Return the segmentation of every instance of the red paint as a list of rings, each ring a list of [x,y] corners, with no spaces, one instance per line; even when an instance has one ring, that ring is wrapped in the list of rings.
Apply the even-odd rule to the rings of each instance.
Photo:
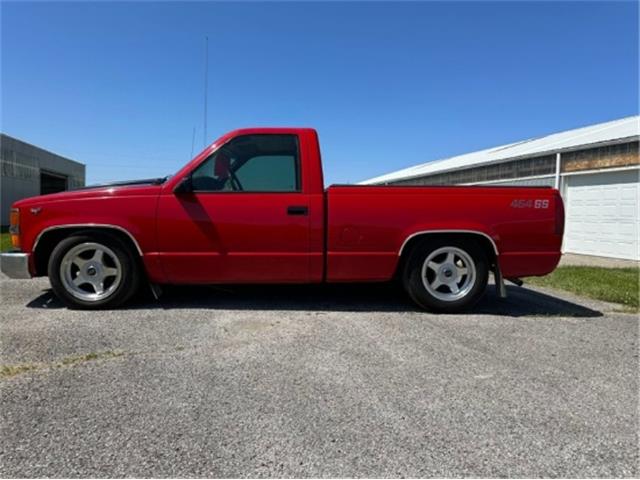
[[[140,247],[148,277],[157,283],[301,283],[353,281],[383,281],[391,278],[398,263],[400,250],[407,239],[418,232],[461,231],[477,232],[492,239],[499,252],[499,264],[505,278],[547,274],[555,268],[560,258],[564,210],[557,190],[540,188],[460,187],[333,186],[324,191],[317,133],[311,129],[279,128],[257,128],[234,131],[220,138],[162,185],[102,187],[31,198],[17,202],[14,206],[20,209],[22,249],[31,254],[38,235],[47,227],[83,224],[115,225],[128,231]],[[294,193],[265,193],[223,192],[175,194],[174,189],[180,181],[215,150],[236,135],[282,133],[298,135],[301,158],[301,191]],[[548,200],[546,208],[514,208],[512,200]],[[308,215],[289,216],[286,209],[291,205],[308,207]],[[42,207],[37,215],[30,213],[30,207]]]

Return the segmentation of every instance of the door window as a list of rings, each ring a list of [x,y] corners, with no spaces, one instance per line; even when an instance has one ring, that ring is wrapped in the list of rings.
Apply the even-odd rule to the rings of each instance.
[[[192,183],[194,191],[203,192],[228,191],[251,192],[300,192],[300,163],[297,135],[260,134],[236,137],[219,149],[192,172]]]

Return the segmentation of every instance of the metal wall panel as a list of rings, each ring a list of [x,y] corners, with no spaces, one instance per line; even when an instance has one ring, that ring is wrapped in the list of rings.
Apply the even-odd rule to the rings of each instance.
[[[9,213],[11,204],[20,199],[40,194],[40,171],[43,170],[62,175],[68,178],[68,188],[77,188],[85,185],[85,165],[0,133],[0,188],[1,192],[0,217],[0,225],[7,225],[9,221]]]

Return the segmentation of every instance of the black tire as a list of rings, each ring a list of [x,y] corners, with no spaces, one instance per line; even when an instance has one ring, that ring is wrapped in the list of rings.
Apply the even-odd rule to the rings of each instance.
[[[139,288],[141,277],[141,273],[138,260],[131,248],[116,236],[105,233],[82,232],[65,239],[58,244],[53,251],[48,261],[48,274],[53,291],[57,296],[67,307],[75,309],[110,309],[120,306],[131,298]],[[72,292],[68,290],[61,276],[61,264],[66,254],[73,248],[86,243],[94,243],[106,247],[117,257],[121,271],[120,283],[108,295],[103,298],[88,301],[77,297]]]
[[[403,285],[410,298],[422,309],[445,313],[454,313],[467,310],[477,303],[484,293],[488,282],[489,264],[486,253],[478,243],[470,239],[461,239],[441,237],[423,240],[414,247],[407,257],[402,274]],[[459,298],[445,300],[437,297],[428,290],[423,279],[423,266],[430,255],[443,249],[456,249],[465,253],[473,264],[475,273],[464,289],[464,294]],[[435,294],[442,296],[452,295],[452,291],[445,285],[435,288]],[[462,276],[461,284],[465,285],[466,279]],[[452,275],[449,271],[443,272]],[[431,275],[436,275],[435,270]]]

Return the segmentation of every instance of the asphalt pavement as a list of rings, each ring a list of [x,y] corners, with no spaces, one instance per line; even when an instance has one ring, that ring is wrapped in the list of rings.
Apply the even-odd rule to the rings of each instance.
[[[1,279],[1,283],[0,472],[1,477],[317,477],[639,477],[638,318],[607,304],[544,291],[510,287],[508,300],[497,299],[492,291],[469,315],[436,315],[417,311],[396,288],[388,285],[312,287],[169,288],[159,302],[143,295],[127,309],[91,313],[67,310],[50,294],[47,280],[23,281]]]

